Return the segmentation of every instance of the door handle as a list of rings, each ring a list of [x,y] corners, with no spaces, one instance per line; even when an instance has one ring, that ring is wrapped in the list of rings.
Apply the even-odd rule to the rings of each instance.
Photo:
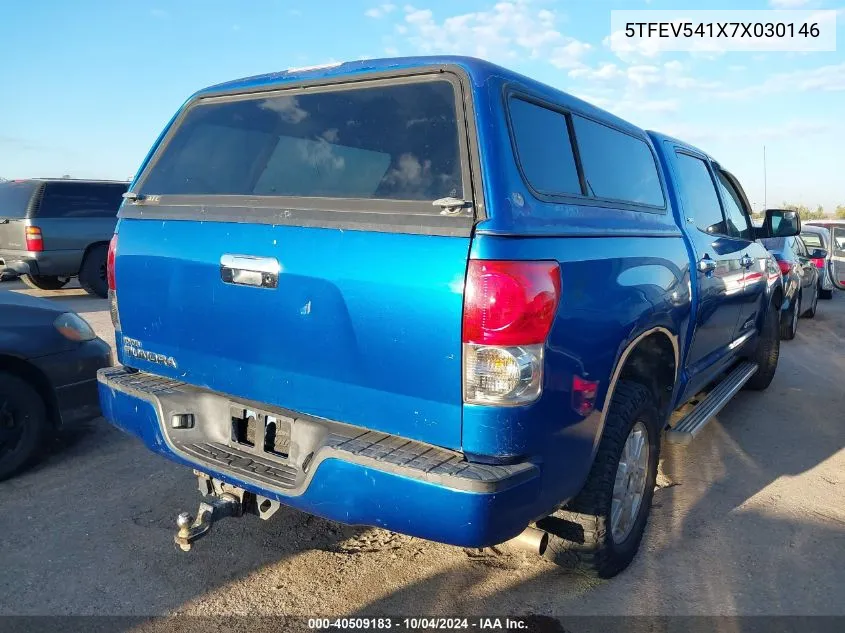
[[[277,259],[269,257],[258,257],[246,255],[223,254],[220,259],[220,276],[224,283],[274,289],[278,287],[278,278],[281,268]]]
[[[698,268],[699,272],[706,273],[704,274],[715,272],[717,265],[716,261],[706,255],[698,261]]]
[[[741,266],[747,269],[747,268],[751,268],[751,267],[754,263],[754,259],[749,256],[750,255],[744,254],[740,260],[740,262]]]

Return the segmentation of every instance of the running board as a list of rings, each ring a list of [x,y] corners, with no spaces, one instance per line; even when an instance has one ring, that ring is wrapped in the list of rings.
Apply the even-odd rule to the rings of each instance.
[[[717,415],[728,402],[758,370],[758,364],[746,361],[740,364],[734,369],[702,400],[695,407],[692,411],[685,416],[666,433],[667,441],[674,444],[688,445],[692,440],[706,425],[711,419]]]

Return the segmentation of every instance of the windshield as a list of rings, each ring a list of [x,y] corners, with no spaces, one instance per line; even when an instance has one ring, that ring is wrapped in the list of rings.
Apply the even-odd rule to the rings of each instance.
[[[808,248],[825,248],[820,234],[814,233],[802,233],[801,236],[802,239]]]

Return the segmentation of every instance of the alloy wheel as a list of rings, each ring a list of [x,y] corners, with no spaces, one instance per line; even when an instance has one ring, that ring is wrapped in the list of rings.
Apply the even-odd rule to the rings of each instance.
[[[625,442],[616,472],[611,508],[611,534],[614,542],[621,543],[627,538],[637,520],[644,495],[648,472],[650,451],[647,426],[639,420],[632,428]]]

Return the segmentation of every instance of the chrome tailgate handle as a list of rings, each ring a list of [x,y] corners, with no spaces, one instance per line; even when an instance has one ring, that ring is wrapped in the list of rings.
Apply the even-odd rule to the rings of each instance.
[[[277,259],[268,257],[258,257],[246,255],[223,254],[220,259],[220,275],[223,282],[228,284],[267,288],[277,288],[279,275],[281,267]]]

